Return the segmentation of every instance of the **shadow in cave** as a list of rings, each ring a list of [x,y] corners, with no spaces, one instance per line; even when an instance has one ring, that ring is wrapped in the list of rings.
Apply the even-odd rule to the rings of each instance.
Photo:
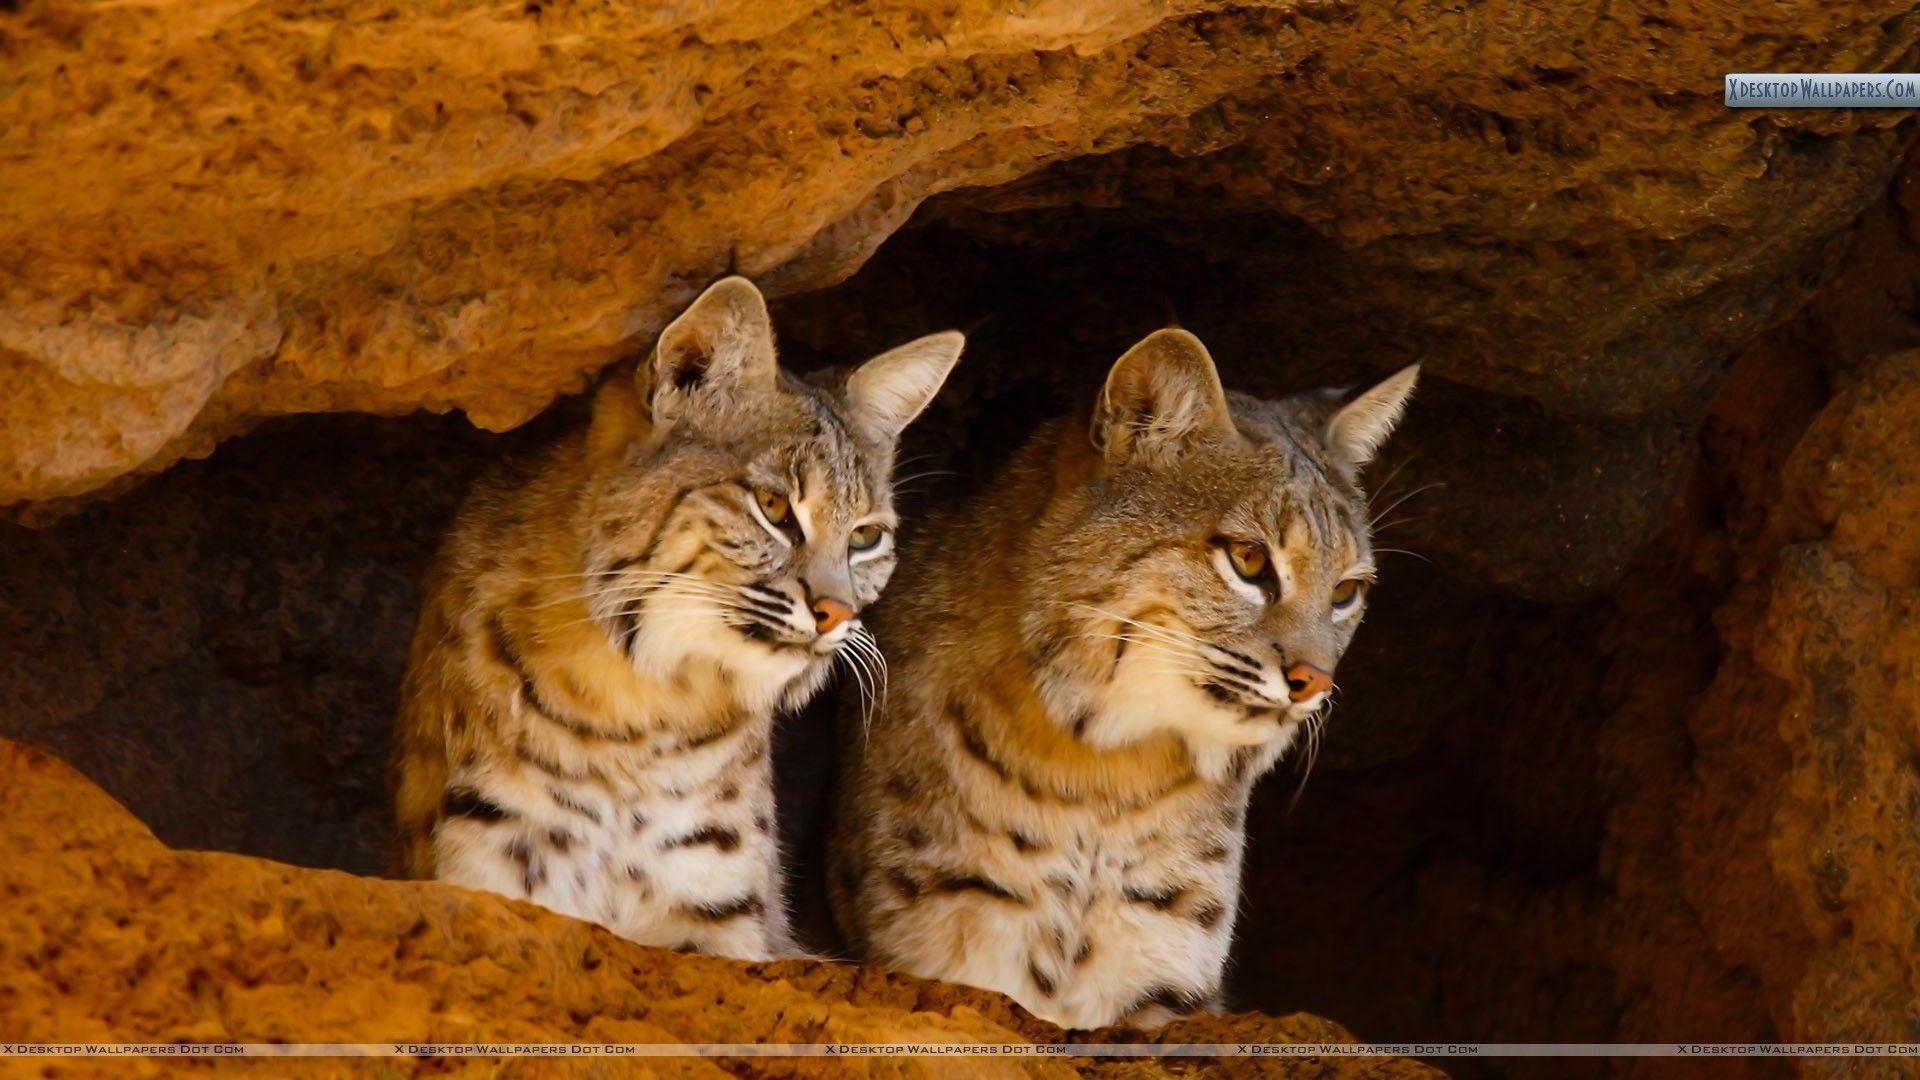
[[[1380,1040],[1610,1040],[1642,1003],[1612,960],[1622,933],[1605,872],[1607,818],[1624,760],[1616,716],[1658,693],[1669,721],[1700,693],[1720,656],[1710,617],[1728,581],[1725,570],[1699,571],[1695,548],[1733,481],[1694,461],[1701,410],[1678,407],[1609,442],[1593,425],[1454,384],[1434,371],[1378,473],[1396,520],[1383,528],[1383,584],[1340,675],[1343,691],[1312,776],[1288,762],[1262,785],[1254,809],[1232,984],[1236,1005],[1273,1012],[1312,1010]],[[282,421],[42,531],[0,524],[0,734],[49,747],[101,783],[173,846],[227,850],[361,873],[381,872],[388,829],[385,754],[424,569],[469,480],[492,460],[533,447],[579,410],[577,400],[509,436],[481,434],[455,418],[316,417]],[[1147,331],[1176,320],[1209,341],[1230,386],[1270,395],[1382,373],[1421,351],[1417,329],[1350,297],[1326,320],[1327,293],[1364,289],[1336,271],[1279,280],[1275,266],[1329,266],[1326,244],[1283,219],[1209,222],[1189,244],[1117,218],[1054,210],[1053,216],[992,238],[935,216],[902,233],[845,285],[775,303],[787,362],[799,367],[856,359],[932,329],[968,328],[971,344],[951,384],[903,447],[903,517],[976,488],[1040,421],[1088,400],[1111,361]],[[794,903],[817,948],[834,951],[818,880],[834,744],[831,697],[782,724],[777,752],[784,842],[798,859]],[[1732,970],[1699,1038],[1769,1038],[1765,1008]],[[1604,480],[1612,499],[1578,521],[1555,515],[1548,497],[1579,504],[1558,478],[1620,444],[1630,447]],[[1788,381],[1775,396],[1734,402],[1736,426],[1793,398],[1801,425],[1821,396]],[[1216,259],[1207,231],[1262,250],[1258,260]],[[1589,586],[1538,587],[1559,564]]]

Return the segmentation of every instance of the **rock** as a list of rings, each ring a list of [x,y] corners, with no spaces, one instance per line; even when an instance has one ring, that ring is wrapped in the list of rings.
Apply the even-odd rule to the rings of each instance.
[[[170,851],[100,790],[45,753],[0,740],[0,895],[0,1012],[10,1038],[24,1041],[555,1042],[1047,1042],[1065,1036],[994,994],[846,966],[792,961],[756,966],[641,947],[526,903],[434,883],[384,881],[224,854]],[[1278,1019],[1241,1015],[1182,1022],[1160,1037],[1185,1042],[1352,1041],[1337,1025],[1304,1014]],[[1163,1076],[1151,1060],[1030,1060],[1015,1064],[976,1060],[981,1074]],[[1376,1059],[1300,1062],[1288,1075],[1374,1077],[1437,1075],[1414,1062]],[[824,1074],[827,1062],[771,1059],[756,1064],[756,1075]],[[676,1073],[721,1075],[724,1062],[668,1059],[649,1064]],[[72,1061],[53,1064],[54,1073],[87,1071]]]
[[[1829,235],[1883,189],[1904,137],[1891,110],[1776,113],[1725,110],[1717,99],[1722,71],[1892,64],[1920,35],[1902,0],[1859,0],[1782,8],[1730,3],[1551,8],[1406,0],[1390,4],[1043,3],[1014,10],[982,0],[900,0],[853,9],[735,0],[690,9],[646,4],[354,5],[301,18],[273,7],[111,5],[25,0],[0,14],[0,387],[0,502],[31,518],[195,454],[265,418],[293,412],[463,410],[484,428],[513,427],[649,334],[696,288],[731,265],[788,294],[844,278],[930,195],[981,187],[987,212],[1027,202],[1140,205],[1202,216],[1255,206],[1311,234],[1324,258],[1272,280],[1381,319],[1371,363],[1436,345],[1436,376],[1573,415],[1631,421],[1702,399],[1719,356],[1792,308]]]
[[[970,330],[970,354],[913,437],[911,470],[975,485],[1040,417],[1078,405],[1124,346],[1171,320],[1202,334],[1233,385],[1269,395],[1426,362],[1424,388],[1378,471],[1391,517],[1388,559],[1312,784],[1283,772],[1256,802],[1235,988],[1252,1007],[1323,1014],[1378,1039],[1915,1039],[1916,739],[1914,345],[1920,345],[1920,168],[1906,111],[1727,111],[1717,96],[1724,71],[1906,67],[1920,32],[1904,0],[1795,4],[1261,3],[881,0],[848,8],[769,2],[333,6],[0,2],[0,512],[42,528],[0,523],[0,735],[50,747],[127,805],[171,851],[66,773],[8,750],[0,838],[35,857],[0,863],[0,941],[0,1010],[97,1033],[127,1015],[161,1033],[261,1016],[343,1032],[374,1014],[317,984],[377,989],[421,1025],[436,1000],[447,1032],[690,1033],[717,987],[741,1033],[785,1009],[800,1022],[1044,1036],[998,999],[824,964],[760,970],[656,955],[500,900],[269,863],[376,872],[387,812],[380,771],[420,571],[472,471],[535,440],[604,364],[636,349],[700,284],[735,266],[772,290],[786,355],[802,366],[848,358],[948,324]],[[784,726],[782,809],[804,872],[833,741],[803,718]],[[1325,1032],[1318,1022],[1237,1017],[1213,1035]],[[940,478],[915,479],[915,500],[945,498]]]
[[[1777,554],[1720,612],[1732,651],[1690,724],[1699,751],[1698,786],[1677,827],[1687,891],[1719,951],[1763,980],[1767,1006],[1778,1029],[1842,1041],[1915,1041],[1920,1034],[1920,741],[1920,428],[1920,350],[1881,356],[1858,373],[1819,416],[1784,467],[1780,497],[1767,524]]]
[[[1194,114],[1274,73],[1296,50],[1271,48],[1272,10],[1213,15],[1204,4],[1108,0],[1013,10],[982,0],[841,10],[790,0],[717,3],[688,9],[642,4],[423,5],[401,13],[373,3],[310,19],[267,9],[117,9],[39,0],[0,12],[0,52],[17,88],[0,100],[0,126],[15,141],[0,161],[0,359],[8,386],[0,504],[70,496],[198,452],[263,416],[312,411],[464,410],[484,428],[515,426],[652,331],[704,283],[731,266],[789,292],[848,273],[928,195],[965,184],[1004,182],[1049,161],[1167,136]]]
[[[1249,919],[1236,949],[1238,984],[1271,1009],[1334,1015],[1358,1032],[1416,1039],[1699,1041],[1906,1040],[1914,1021],[1911,946],[1915,880],[1912,635],[1901,620],[1914,588],[1913,394],[1920,274],[1903,218],[1870,214],[1842,272],[1799,315],[1735,357],[1693,439],[1698,449],[1670,509],[1602,599],[1552,606],[1477,593],[1437,556],[1432,566],[1393,565],[1342,675],[1354,687],[1328,727],[1328,750],[1297,802],[1287,774],[1255,803],[1246,892],[1279,918]],[[1512,1076],[1664,1076],[1663,1066],[1506,1062]],[[1776,1076],[1776,1062],[1727,1063],[1729,1075]],[[1908,1065],[1887,1062],[1876,1075],[1907,1075]]]

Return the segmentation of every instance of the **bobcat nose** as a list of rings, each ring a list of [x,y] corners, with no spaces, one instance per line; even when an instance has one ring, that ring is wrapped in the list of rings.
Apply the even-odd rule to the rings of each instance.
[[[853,619],[855,614],[850,606],[840,601],[828,598],[814,600],[812,607],[818,633],[824,635]]]
[[[1294,665],[1286,670],[1285,675],[1291,701],[1301,702],[1312,698],[1330,689],[1333,683],[1331,674],[1311,664],[1302,662]]]

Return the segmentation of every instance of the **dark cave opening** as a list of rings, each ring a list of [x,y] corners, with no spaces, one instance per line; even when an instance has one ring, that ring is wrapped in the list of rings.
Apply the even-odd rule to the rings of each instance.
[[[1735,581],[1772,473],[1848,364],[1888,343],[1866,332],[1875,276],[1908,251],[1891,200],[1855,229],[1855,256],[1815,302],[1684,390],[1632,415],[1573,414],[1456,379],[1438,364],[1381,468],[1380,506],[1395,506],[1383,587],[1340,677],[1345,692],[1312,776],[1285,762],[1257,798],[1234,969],[1235,1005],[1273,1012],[1316,1011],[1374,1039],[1599,1040],[1657,1030],[1660,1008],[1646,999],[1662,963],[1701,966],[1698,1038],[1767,1039],[1774,1029],[1752,973],[1701,950],[1648,960],[1688,935],[1645,914],[1658,888],[1623,882],[1621,866],[1663,845],[1649,808],[1684,786],[1690,758],[1685,718],[1724,656],[1713,616]],[[534,444],[578,410],[576,401],[509,435],[481,434],[456,417],[284,419],[43,530],[0,524],[0,734],[53,749],[122,800],[168,844],[381,874],[389,820],[385,754],[423,570],[469,479],[489,462]],[[1117,212],[1042,209],[982,217],[935,206],[844,285],[775,303],[787,362],[801,367],[855,357],[948,325],[971,333],[956,380],[909,435],[903,515],[979,484],[1039,421],[1084,401],[1115,356],[1146,331],[1177,321],[1209,341],[1230,386],[1268,395],[1384,373],[1424,350],[1418,311],[1395,306],[1422,283],[1369,284],[1298,223],[1250,216],[1204,221],[1183,241]],[[803,925],[821,926],[816,870],[832,728],[822,703],[782,728],[782,822],[803,865],[794,887]]]

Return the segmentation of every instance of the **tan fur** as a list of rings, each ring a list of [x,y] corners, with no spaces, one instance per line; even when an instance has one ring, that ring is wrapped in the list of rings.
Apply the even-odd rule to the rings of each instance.
[[[809,384],[777,370],[763,302],[750,284],[733,278],[715,286],[667,331],[637,380],[614,379],[597,396],[590,426],[565,437],[528,471],[483,482],[463,509],[431,572],[405,681],[394,756],[400,859],[405,872],[532,899],[642,942],[757,959],[791,953],[779,860],[769,746],[775,708],[803,703],[820,685],[836,655],[867,640],[858,619],[828,627],[808,607],[825,598],[856,612],[875,598],[892,569],[890,474],[897,431],[926,403],[959,352],[958,334],[924,339],[862,366],[857,385]],[[772,523],[755,501],[770,491],[791,505],[791,519]],[[851,536],[878,527],[885,544],[855,551]]]
[[[1301,661],[1331,671],[1359,619],[1359,598],[1340,606],[1330,600],[1340,582],[1372,573],[1365,504],[1352,478],[1398,417],[1411,376],[1351,400],[1322,394],[1272,404],[1222,393],[1205,350],[1189,334],[1155,334],[1119,362],[1091,418],[1046,427],[980,498],[928,523],[881,617],[895,690],[868,734],[851,727],[828,885],[843,932],[863,957],[920,975],[999,989],[1064,1027],[1151,1023],[1217,1003],[1235,916],[1246,808],[1252,785],[1320,714],[1325,694],[1291,698],[1284,672]],[[1255,537],[1274,553],[1273,595],[1224,577],[1220,543]]]

